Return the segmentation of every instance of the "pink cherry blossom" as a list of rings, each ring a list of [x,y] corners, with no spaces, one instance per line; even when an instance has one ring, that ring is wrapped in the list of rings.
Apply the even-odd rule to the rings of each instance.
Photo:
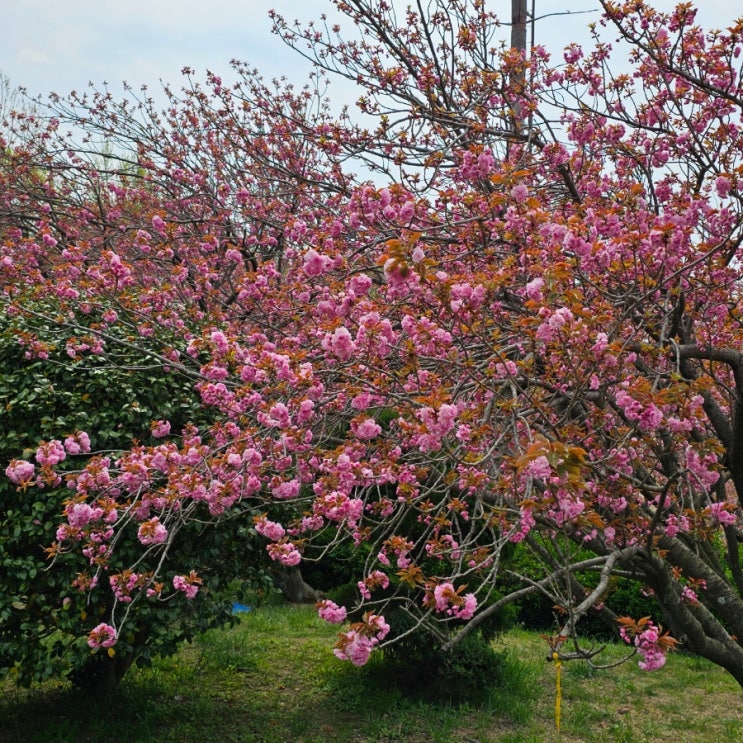
[[[256,531],[263,536],[272,541],[278,541],[284,537],[286,533],[286,531],[282,525],[276,522],[269,520],[264,516],[256,520],[255,525]]]
[[[719,176],[715,181],[715,189],[718,196],[722,199],[726,198],[729,194],[731,189],[731,183],[730,179],[725,176]]]
[[[313,248],[305,252],[303,270],[308,277],[314,277],[319,276],[329,269],[332,263],[331,259],[327,256],[321,255]]]
[[[511,196],[516,202],[520,203],[524,202],[528,198],[529,192],[527,186],[523,184],[518,184],[511,189]]]
[[[146,545],[158,544],[166,541],[168,536],[168,531],[164,524],[161,523],[159,517],[154,517],[144,522],[139,526],[137,535],[141,544]]]
[[[525,291],[528,298],[533,301],[541,301],[543,298],[542,290],[545,284],[543,277],[537,277],[526,283]]]
[[[35,467],[32,463],[25,460],[13,459],[6,468],[5,473],[12,482],[19,485],[26,485],[31,482],[34,477],[35,471]]]
[[[351,630],[342,636],[344,641],[342,647],[334,649],[334,653],[339,659],[346,660],[350,660],[353,665],[360,666],[365,665],[376,643],[373,639],[365,636],[355,630]]]
[[[301,562],[302,558],[301,554],[297,548],[290,542],[273,543],[267,546],[268,553],[272,560],[279,562],[287,566],[296,566]]]
[[[78,528],[86,526],[90,521],[94,520],[102,515],[102,511],[93,507],[86,503],[76,503],[68,506],[65,511],[70,525]]]
[[[540,479],[545,479],[550,477],[552,473],[552,468],[546,456],[541,455],[530,461],[524,470],[524,474],[530,477]]]
[[[318,605],[318,613],[321,618],[331,623],[342,623],[346,618],[346,611],[345,607],[341,607],[329,600],[322,600]]]
[[[87,643],[92,649],[102,648],[108,648],[114,646],[117,641],[117,632],[111,625],[104,623],[99,623],[88,635]]]
[[[328,335],[323,343],[323,347],[334,354],[340,361],[348,361],[354,354],[356,350],[356,345],[350,333],[346,327],[340,325],[332,334]]]
[[[356,437],[362,440],[369,440],[374,438],[380,434],[382,430],[381,426],[372,418],[368,418],[358,423],[352,423],[352,430]]]
[[[192,571],[190,575],[187,576],[179,575],[174,576],[172,582],[175,589],[185,594],[186,598],[192,599],[197,595],[202,580]]]
[[[717,502],[711,504],[704,509],[703,513],[710,518],[713,524],[727,526],[731,526],[737,523],[737,517],[734,512],[735,506],[732,504],[728,505],[724,503]]]
[[[169,421],[160,420],[153,423],[151,427],[151,433],[154,438],[161,438],[165,437],[169,435],[171,430],[171,425]]]
[[[53,466],[66,459],[66,452],[62,443],[56,439],[40,444],[35,455],[36,461],[43,466]]]

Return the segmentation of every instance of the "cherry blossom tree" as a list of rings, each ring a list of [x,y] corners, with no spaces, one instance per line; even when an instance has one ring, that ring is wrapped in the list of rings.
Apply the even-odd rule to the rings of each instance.
[[[428,631],[442,648],[451,647],[508,603],[539,590],[564,609],[565,621],[550,642],[558,656],[600,662],[578,639],[579,617],[600,608],[615,575],[632,576],[656,597],[657,618],[623,618],[617,625],[646,670],[658,668],[676,642],[724,667],[743,685],[743,574],[740,563],[743,424],[739,246],[743,240],[740,193],[743,95],[740,73],[742,20],[725,31],[701,31],[689,3],[662,15],[643,2],[606,3],[593,50],[569,45],[561,59],[504,46],[498,21],[481,0],[417,3],[404,12],[370,0],[336,0],[354,35],[321,21],[304,28],[274,16],[276,34],[317,64],[318,76],[307,91],[265,86],[246,66],[235,63],[240,82],[227,88],[215,74],[175,95],[161,116],[149,102],[115,104],[106,93],[51,101],[53,122],[22,151],[5,152],[18,165],[6,173],[2,254],[4,307],[29,358],[43,359],[63,337],[69,355],[116,359],[132,352],[191,386],[214,421],[201,429],[154,422],[161,443],[92,456],[83,467],[64,470],[70,448],[83,447],[83,432],[42,443],[34,455],[13,459],[6,471],[20,493],[66,479],[69,495],[51,554],[58,560],[74,553],[85,564],[75,588],[86,594],[111,590],[117,599],[107,616],[86,628],[90,647],[115,651],[134,606],[199,591],[199,565],[185,566],[165,585],[172,540],[185,523],[249,518],[273,560],[291,567],[351,539],[366,558],[356,607],[321,603],[320,614],[332,622],[354,621],[341,633],[335,654],[361,665],[374,649],[402,638],[385,616],[405,612],[407,632]],[[524,542],[544,564],[543,576],[504,596],[497,592],[508,546]],[[361,124],[323,107],[322,74],[343,76],[359,85]],[[126,534],[155,565],[147,573],[114,560]],[[97,136],[124,153],[110,172],[89,163]],[[81,145],[60,135],[70,122],[90,135]],[[632,68],[617,72],[612,44]]]

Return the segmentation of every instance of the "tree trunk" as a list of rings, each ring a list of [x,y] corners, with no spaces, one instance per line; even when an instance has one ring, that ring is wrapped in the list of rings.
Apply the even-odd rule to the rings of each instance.
[[[633,562],[654,591],[656,599],[674,637],[681,641],[683,647],[727,670],[743,688],[743,646],[738,638],[743,637],[743,601],[727,583],[723,580],[693,551],[677,539],[663,539],[660,546],[669,550],[664,558],[646,553]],[[680,592],[673,568],[680,569],[683,575],[703,579],[707,585],[703,592],[705,602],[696,604],[685,601]]]
[[[304,581],[299,567],[291,567],[275,565],[270,567],[270,573],[275,586],[279,589],[287,600],[292,603],[314,603],[320,600],[320,593]]]
[[[111,657],[106,652],[98,652],[90,657],[84,665],[70,674],[70,679],[74,686],[87,692],[94,698],[104,698],[118,689],[122,680],[136,658],[135,654],[124,656],[118,654]]]

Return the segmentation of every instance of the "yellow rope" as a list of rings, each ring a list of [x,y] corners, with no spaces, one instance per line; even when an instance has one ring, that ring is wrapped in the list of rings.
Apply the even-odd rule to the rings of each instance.
[[[561,661],[557,652],[553,652],[552,658],[555,663],[556,673],[556,688],[555,711],[555,721],[556,729],[559,735],[560,730],[561,714]]]

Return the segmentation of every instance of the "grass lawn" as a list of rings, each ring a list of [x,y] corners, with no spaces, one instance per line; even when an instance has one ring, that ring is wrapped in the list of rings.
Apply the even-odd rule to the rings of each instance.
[[[165,743],[253,742],[258,743],[490,743],[540,743],[548,741],[611,743],[710,742],[743,740],[743,715],[740,690],[730,676],[705,661],[675,653],[664,669],[650,674],[639,670],[634,660],[610,671],[592,671],[578,662],[563,665],[562,732],[557,735],[554,718],[555,666],[545,662],[546,644],[535,634],[514,630],[497,643],[508,651],[505,683],[480,708],[427,703],[400,695],[377,661],[360,670],[338,660],[330,652],[336,629],[318,619],[312,607],[266,606],[245,615],[234,629],[210,632],[172,658],[158,661],[152,669],[133,669],[115,700],[98,705],[58,682],[23,691],[8,683],[0,684],[0,742],[5,743]],[[619,657],[623,648],[609,648],[609,656]]]

